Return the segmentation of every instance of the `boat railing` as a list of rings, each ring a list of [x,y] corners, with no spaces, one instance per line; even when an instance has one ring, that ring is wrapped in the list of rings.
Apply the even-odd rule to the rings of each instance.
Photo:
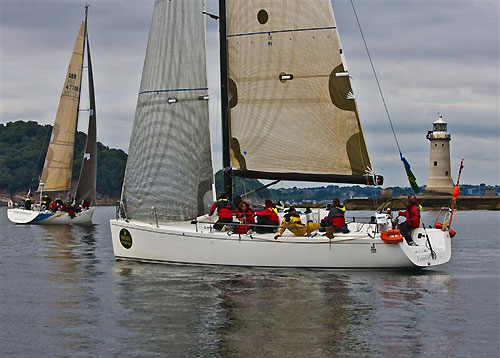
[[[125,206],[122,201],[117,201],[115,205],[115,218],[116,220],[121,219],[123,219],[128,222],[128,217],[127,215]]]
[[[272,233],[277,233],[281,228],[290,229],[308,229],[307,225],[287,225],[285,226],[281,225],[275,226],[277,225],[253,224],[242,223],[234,222],[229,223],[219,223],[225,225],[227,229],[223,231],[230,235],[237,233],[241,237],[242,234],[237,232],[236,228],[239,227],[244,226],[248,227],[248,233],[251,239],[254,231],[258,233],[258,230],[254,230],[257,228],[274,229]],[[196,226],[196,232],[199,232],[198,225],[199,224],[209,225],[210,231],[212,234],[216,230],[212,227],[217,222],[209,221],[197,220],[193,220],[190,222]],[[371,224],[367,222],[358,222],[358,226],[355,232],[359,232],[366,225]],[[317,229],[315,230],[307,230],[305,237],[310,237],[315,236],[315,232],[319,230]]]

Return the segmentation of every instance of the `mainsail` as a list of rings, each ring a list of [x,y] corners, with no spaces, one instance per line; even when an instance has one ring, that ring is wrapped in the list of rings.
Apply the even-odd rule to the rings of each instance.
[[[156,0],[143,71],[129,151],[121,200],[125,204],[127,217],[134,219],[167,221],[192,219],[206,212],[211,199],[212,169],[208,114],[208,94],[206,74],[205,45],[205,20],[202,13],[204,9],[204,0],[182,1]]]
[[[43,183],[43,191],[62,191],[69,190],[71,186],[71,180],[73,160],[75,136],[77,128],[83,59],[86,22],[83,21],[80,28],[71,59],[64,84],[47,153],[41,177],[41,183]]]
[[[96,128],[96,118],[95,97],[90,47],[87,33],[86,39],[87,45],[87,60],[88,72],[89,94],[89,120],[85,150],[83,158],[81,171],[76,192],[75,201],[76,203],[80,203],[85,200],[95,204],[96,198],[97,157]]]
[[[291,0],[232,0],[226,2],[226,32],[228,63],[228,80],[230,119],[230,138],[231,160],[234,175],[271,179],[322,181],[368,184],[374,180],[365,173],[371,165],[359,119],[355,98],[343,57],[330,0],[301,1]]]

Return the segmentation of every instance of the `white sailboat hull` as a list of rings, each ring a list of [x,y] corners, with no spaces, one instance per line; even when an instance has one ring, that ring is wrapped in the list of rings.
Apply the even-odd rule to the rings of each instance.
[[[426,229],[437,258],[432,259],[430,250],[425,245],[426,237],[422,237],[423,229],[414,230],[414,239],[418,246],[410,246],[404,241],[398,244],[388,244],[381,240],[379,234],[371,234],[375,225],[353,223],[349,224],[350,234],[337,234],[332,240],[320,235],[313,238],[295,237],[289,232],[277,240],[273,238],[274,234],[228,235],[223,232],[211,232],[209,227],[198,223],[198,232],[192,223],[178,223],[159,226],[131,220],[129,222],[119,219],[110,221],[114,254],[117,259],[129,259],[143,261],[166,263],[240,266],[263,267],[306,268],[410,268],[434,266],[448,262],[451,256],[451,243],[448,233],[437,229]],[[120,233],[125,233],[120,240]]]
[[[7,209],[7,213],[8,219],[12,222],[18,224],[30,224],[53,225],[83,224],[92,223],[92,222],[94,208],[92,207],[75,214],[74,219],[66,212],[62,211],[58,211],[54,213],[46,210],[42,211],[29,210],[18,208]]]

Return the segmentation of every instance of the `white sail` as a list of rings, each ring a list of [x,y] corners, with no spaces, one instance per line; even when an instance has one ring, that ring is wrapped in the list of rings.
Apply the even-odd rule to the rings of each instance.
[[[205,20],[202,13],[204,9],[203,0],[183,1],[156,0],[155,5],[130,145],[121,200],[125,203],[128,217],[140,220],[151,220],[154,206],[154,218],[160,221],[183,220],[191,219],[206,212],[211,199],[212,171],[208,115],[208,94],[206,74],[205,45]]]

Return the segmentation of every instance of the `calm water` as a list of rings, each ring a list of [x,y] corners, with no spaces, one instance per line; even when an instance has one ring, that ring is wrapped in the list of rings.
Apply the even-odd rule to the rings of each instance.
[[[452,262],[437,269],[418,271],[321,271],[172,266],[114,261],[108,221],[114,214],[114,207],[99,207],[95,214],[95,225],[74,227],[15,226],[7,221],[5,208],[0,208],[0,355],[4,357],[325,357],[493,357],[499,356],[499,310],[500,213],[483,211],[461,212],[456,221]],[[423,213],[429,224],[434,214]]]

